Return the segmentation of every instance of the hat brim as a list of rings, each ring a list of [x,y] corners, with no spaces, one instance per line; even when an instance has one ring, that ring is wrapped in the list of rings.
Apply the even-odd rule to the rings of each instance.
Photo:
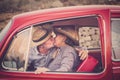
[[[66,30],[57,28],[55,30],[56,33],[60,33],[68,37],[69,38],[73,41],[75,42],[73,43],[79,44],[79,41],[71,36],[71,34],[69,34]]]
[[[46,37],[42,40],[38,42],[33,42],[35,41],[31,40],[31,46],[36,46],[41,45],[47,41],[51,36],[51,33],[53,32],[49,32],[47,37]]]

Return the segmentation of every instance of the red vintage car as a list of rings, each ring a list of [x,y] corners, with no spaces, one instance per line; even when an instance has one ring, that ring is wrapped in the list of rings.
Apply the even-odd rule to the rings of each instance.
[[[41,10],[30,12],[24,13],[13,17],[4,29],[1,31],[0,36],[0,80],[9,80],[7,79],[13,80],[15,79],[36,80],[40,79],[45,80],[64,80],[62,79],[71,80],[119,80],[120,78],[120,6],[104,5],[93,5],[89,6],[81,6],[67,7],[51,9]],[[89,57],[87,58],[79,64],[79,68],[75,69],[77,70],[73,72],[58,71],[54,71],[44,72],[39,74],[35,74],[34,71],[27,71],[28,63],[29,50],[32,45],[31,42],[31,38],[32,34],[37,28],[47,24],[49,24],[54,28],[67,27],[71,28],[76,31],[77,31],[79,38],[79,45],[80,47],[85,47],[87,48],[89,53],[88,52]],[[74,46],[78,46],[78,45],[74,44],[72,45]]]

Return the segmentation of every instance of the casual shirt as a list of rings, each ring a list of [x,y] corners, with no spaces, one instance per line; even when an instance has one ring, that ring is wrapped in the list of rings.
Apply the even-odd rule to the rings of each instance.
[[[62,46],[62,47],[55,49],[57,48],[51,48],[48,52],[47,54],[42,54],[38,52],[37,47],[34,47],[30,49],[30,51],[28,63],[29,66],[34,66],[34,68],[41,67],[45,67],[49,69],[51,70],[49,71],[73,71],[74,68],[76,63],[77,63],[77,55],[75,50],[71,46],[65,45],[67,46]],[[56,53],[56,49],[57,50],[57,54],[56,54],[55,58],[53,58],[53,54]]]
[[[54,50],[52,49],[49,50],[48,53],[44,54],[43,52],[43,54],[38,51],[37,48],[38,47],[32,47],[30,50],[28,62],[29,67],[30,66],[34,66],[34,68],[41,67],[46,67],[49,62],[49,59],[50,61],[52,57],[51,53],[52,54]]]
[[[75,50],[73,50],[75,49],[70,46],[66,45],[67,46],[63,46],[58,49],[58,54],[57,55],[54,59],[48,66],[48,68],[52,71],[73,71],[73,69],[75,65],[73,64],[76,64],[77,58],[77,54]]]

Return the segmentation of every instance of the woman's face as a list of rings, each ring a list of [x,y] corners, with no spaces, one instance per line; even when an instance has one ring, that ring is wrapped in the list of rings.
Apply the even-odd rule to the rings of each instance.
[[[57,34],[55,38],[55,40],[54,44],[56,47],[60,47],[64,42],[65,44],[66,36],[59,34]]]

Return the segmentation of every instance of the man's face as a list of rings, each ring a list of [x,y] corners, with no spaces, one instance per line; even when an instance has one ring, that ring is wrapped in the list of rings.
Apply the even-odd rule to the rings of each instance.
[[[53,46],[54,48],[54,39],[55,38],[51,37],[44,43],[44,47],[48,49],[52,48]]]

